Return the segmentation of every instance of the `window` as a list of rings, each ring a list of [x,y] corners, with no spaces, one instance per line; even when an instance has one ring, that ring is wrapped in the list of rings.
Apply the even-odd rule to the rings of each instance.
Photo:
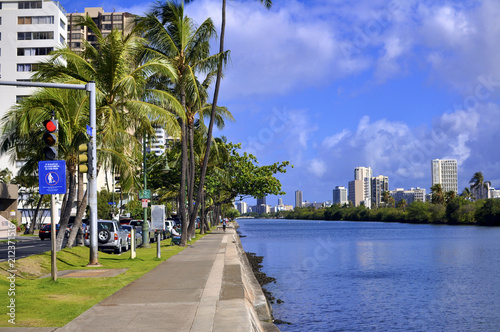
[[[102,27],[103,30],[111,30],[112,28],[112,24],[103,24]]]
[[[40,48],[18,48],[17,51],[17,55],[20,56],[39,56],[48,55],[52,50],[53,52],[53,47],[44,47]]]
[[[123,25],[120,23],[118,24],[113,24],[113,29],[121,30],[123,29]]]
[[[82,39],[82,34],[80,33],[71,33],[70,35],[71,39]]]
[[[103,17],[103,21],[111,21],[111,15],[104,15]]]
[[[54,24],[54,16],[37,16],[31,17],[27,16],[25,17],[21,16],[19,17],[18,18],[18,24],[22,25],[25,24]]]
[[[38,65],[36,64],[17,64],[17,71],[20,72],[29,72],[38,70]]]
[[[61,18],[60,21],[60,27],[63,29],[65,29],[66,24],[65,23]]]
[[[71,48],[81,48],[81,43],[79,42],[72,42],[70,45]]]
[[[18,2],[18,9],[29,9],[42,8],[42,1],[22,1]]]
[[[60,43],[65,44],[66,42],[65,38],[61,35],[60,36]]]
[[[18,40],[39,40],[54,39],[54,34],[52,31],[48,31],[42,32],[44,31],[40,32],[18,32]]]
[[[16,96],[16,103],[19,103],[24,99],[29,97],[29,95],[19,95],[21,96]]]

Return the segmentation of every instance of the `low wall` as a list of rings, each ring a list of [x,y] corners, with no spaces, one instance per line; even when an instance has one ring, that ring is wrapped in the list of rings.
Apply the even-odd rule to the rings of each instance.
[[[234,231],[234,242],[238,256],[241,268],[241,277],[246,299],[249,303],[254,311],[251,315],[258,319],[263,328],[263,331],[269,332],[274,331],[280,331],[273,323],[273,319],[271,306],[268,303],[263,291],[254,274],[245,252],[243,249],[239,235]],[[235,228],[239,228],[236,222],[235,224]]]

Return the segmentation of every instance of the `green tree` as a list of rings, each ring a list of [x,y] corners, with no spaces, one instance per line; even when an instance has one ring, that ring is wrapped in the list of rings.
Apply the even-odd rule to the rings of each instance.
[[[233,208],[225,212],[226,217],[234,221],[240,214],[238,210]]]
[[[478,207],[475,213],[475,217],[478,223],[482,225],[495,226],[500,226],[500,199],[486,199],[483,204]]]
[[[222,71],[226,57],[221,57],[219,56],[217,66],[217,72],[214,90],[214,95],[211,108],[210,118],[207,135],[205,154],[200,174],[200,183],[194,207],[195,207],[195,212],[199,205],[201,197],[203,197],[202,193],[204,189],[204,185],[206,177],[212,141],[213,131],[213,127],[216,119],[218,98],[222,76]],[[226,15],[226,0],[222,0],[222,17],[220,37],[219,55],[227,55],[224,45],[225,37]],[[269,9],[272,5],[272,0],[259,0],[259,2],[264,4]]]
[[[410,204],[406,210],[408,220],[412,222],[416,222],[421,223],[427,222],[429,218],[429,204],[419,201],[415,201]]]
[[[484,177],[482,172],[478,171],[479,172],[475,172],[473,176],[470,181],[469,180],[471,190],[476,198],[477,199],[484,199],[489,197],[489,192],[488,194],[489,186],[491,186],[491,182],[490,181],[486,181],[485,182]]]
[[[446,219],[448,223],[454,224],[458,224],[473,223],[474,221],[474,206],[472,202],[467,200],[463,196],[459,196],[453,198],[448,201],[446,208]]]
[[[214,71],[222,55],[210,56],[210,41],[215,35],[216,31],[211,19],[206,19],[200,26],[196,27],[192,19],[184,15],[184,4],[176,1],[167,1],[163,3],[156,3],[151,13],[138,19],[138,27],[143,31],[148,43],[147,56],[173,62],[176,78],[169,80],[160,80],[159,84],[171,89],[178,98],[184,115],[179,118],[181,133],[182,152],[181,157],[181,183],[179,195],[180,202],[186,202],[186,189],[193,190],[188,184],[188,143],[189,139],[188,116],[189,110],[187,106],[192,105],[194,109],[201,109],[203,105],[206,91],[203,85],[198,82],[196,75],[200,73],[210,73]],[[188,237],[188,220],[185,209],[180,209],[182,224],[182,235],[180,245],[185,247]],[[192,212],[192,204],[188,204],[189,212]],[[194,217],[190,218],[194,222]]]
[[[441,184],[435,184],[430,188],[432,193],[432,203],[435,204],[441,204],[441,205],[445,203],[445,198],[443,190]]]

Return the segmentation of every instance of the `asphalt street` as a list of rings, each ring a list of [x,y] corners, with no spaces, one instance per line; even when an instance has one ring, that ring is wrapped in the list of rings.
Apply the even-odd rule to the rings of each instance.
[[[16,241],[4,242],[0,242],[0,261],[5,261],[13,256],[17,259],[29,256],[35,254],[45,252],[51,250],[51,243],[50,239],[46,239],[43,241],[38,237],[21,237],[17,236]]]

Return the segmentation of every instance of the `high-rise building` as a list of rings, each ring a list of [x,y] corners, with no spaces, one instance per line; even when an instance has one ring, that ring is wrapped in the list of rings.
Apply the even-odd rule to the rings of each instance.
[[[284,199],[280,198],[278,200],[278,205],[283,205],[283,200]]]
[[[343,205],[347,204],[348,201],[347,196],[347,189],[343,186],[336,186],[334,190],[333,188],[333,204],[339,204],[343,206]]]
[[[360,206],[363,201],[364,193],[364,182],[361,180],[353,180],[348,183],[348,201],[352,203],[355,207]]]
[[[443,192],[453,191],[458,194],[458,181],[457,160],[453,159],[449,160],[444,160],[436,159],[431,162],[432,183],[431,186],[433,186],[436,184],[441,184]]]
[[[267,209],[266,196],[265,196],[261,198],[257,198],[257,205],[256,203],[257,208],[257,212],[260,214],[267,213]]]
[[[95,34],[86,27],[82,27],[77,25],[87,13],[92,19],[100,30],[104,37],[110,33],[112,29],[116,29],[128,34],[133,28],[135,15],[125,12],[104,12],[103,8],[99,7],[88,7],[90,8],[85,8],[84,13],[73,13],[67,14],[67,19],[69,27],[67,38],[68,44],[71,49],[77,51],[83,51],[83,40],[87,40],[91,45],[96,46],[97,42],[97,38]]]
[[[372,193],[371,197],[372,199],[372,204],[377,207],[381,205],[382,201],[383,193],[385,191],[389,191],[389,181],[387,176],[380,175],[376,177],[373,177],[371,181]]]
[[[240,214],[244,214],[247,213],[248,209],[248,204],[245,202],[242,201],[237,203],[237,210],[238,210]]]
[[[302,191],[298,190],[295,193],[295,207],[302,207],[303,205],[303,196]]]
[[[67,27],[66,11],[57,1],[19,1],[5,0],[0,3],[0,76],[3,81],[10,81],[29,82],[33,73],[37,68],[37,62],[47,59],[49,52],[66,43]],[[33,94],[36,88],[26,87],[2,86],[0,90],[0,118],[17,102],[22,99]],[[13,166],[9,160],[9,156],[3,154],[0,158],[0,169],[9,168],[16,175],[23,161],[17,161]]]
[[[356,167],[354,171],[354,180],[359,180],[363,181],[363,196],[362,200],[364,205],[368,208],[371,208],[371,203],[372,201],[371,196],[372,192],[371,187],[372,169],[369,167]]]

